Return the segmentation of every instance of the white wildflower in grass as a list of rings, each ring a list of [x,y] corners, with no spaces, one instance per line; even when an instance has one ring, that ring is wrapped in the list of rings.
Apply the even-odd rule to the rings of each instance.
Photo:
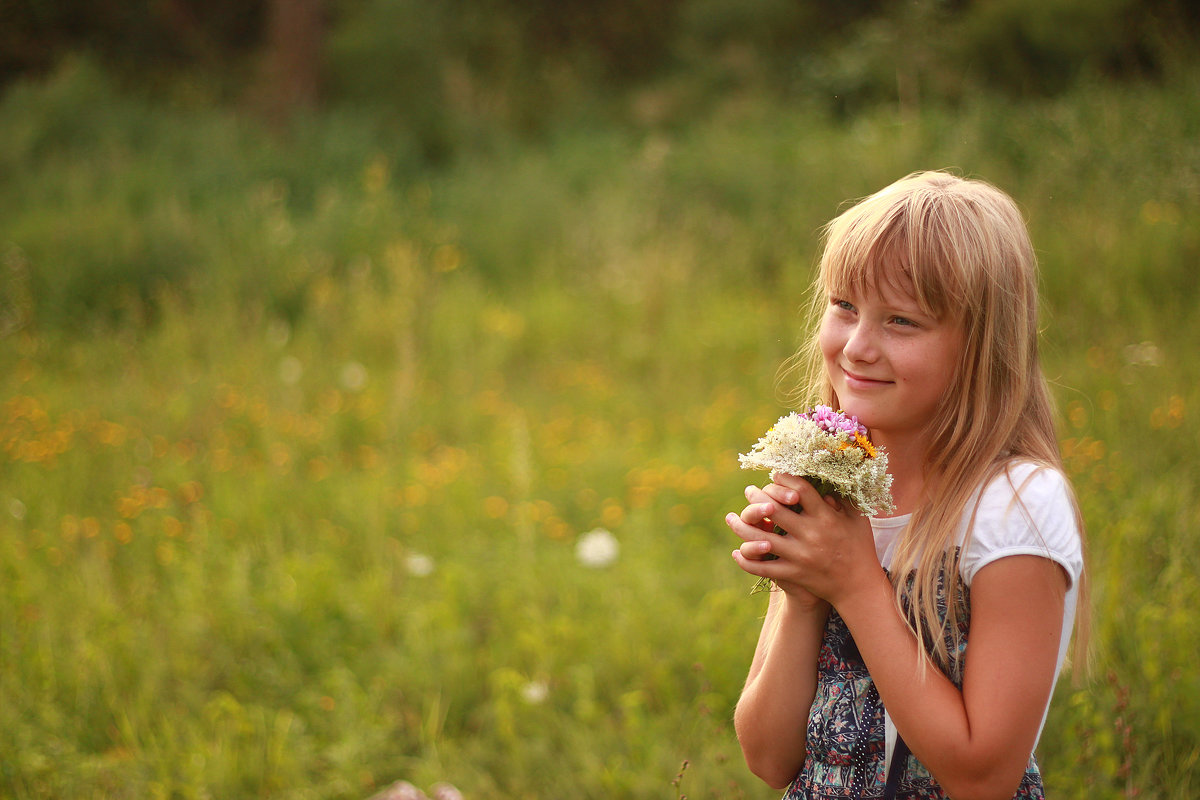
[[[520,691],[523,701],[531,705],[538,705],[545,701],[549,693],[549,688],[545,681],[537,680],[526,682]]]
[[[357,392],[362,390],[366,385],[368,378],[368,372],[364,365],[356,361],[346,363],[342,368],[340,375],[340,383],[345,390],[352,392]]]
[[[426,555],[418,553],[411,553],[405,559],[405,567],[409,574],[415,577],[424,577],[430,575],[434,570],[434,562],[432,558]]]
[[[806,478],[823,497],[832,494],[850,503],[867,517],[890,512],[895,508],[890,493],[892,477],[887,471],[887,453],[869,442],[866,428],[857,422],[857,418],[833,411],[829,406],[817,406],[808,412],[786,414],[753,446],[752,451],[738,456],[743,469],[761,469]],[[758,582],[756,589],[764,587],[770,583],[764,579]],[[786,535],[777,525],[775,532]]]
[[[596,528],[580,537],[576,544],[576,556],[579,562],[586,567],[595,568],[605,567],[615,562],[619,554],[619,543],[613,534],[604,528]]]
[[[280,379],[287,385],[294,385],[298,383],[303,374],[304,370],[302,362],[294,356],[286,356],[281,360],[279,368]]]

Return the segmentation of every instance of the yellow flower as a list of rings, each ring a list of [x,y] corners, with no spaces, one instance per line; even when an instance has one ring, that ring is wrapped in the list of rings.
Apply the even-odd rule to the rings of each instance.
[[[878,456],[878,452],[872,443],[865,437],[860,434],[855,434],[855,442],[860,448],[864,450],[869,458],[875,458]]]

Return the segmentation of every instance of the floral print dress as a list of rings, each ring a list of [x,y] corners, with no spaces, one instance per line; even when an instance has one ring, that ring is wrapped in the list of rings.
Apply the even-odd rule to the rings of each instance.
[[[807,726],[807,751],[803,767],[787,790],[784,800],[865,800],[884,797],[888,777],[885,773],[885,714],[879,695],[846,624],[836,610],[830,610],[818,659],[818,683]],[[904,758],[894,796],[898,800],[943,800],[949,797],[916,757],[908,753]],[[958,594],[960,642],[956,650],[947,632],[947,650],[954,655],[952,668],[943,671],[961,688],[969,624],[969,588],[963,586]],[[1041,777],[1033,755],[1013,800],[1044,799]],[[937,608],[944,620],[946,606],[944,570],[938,585]]]

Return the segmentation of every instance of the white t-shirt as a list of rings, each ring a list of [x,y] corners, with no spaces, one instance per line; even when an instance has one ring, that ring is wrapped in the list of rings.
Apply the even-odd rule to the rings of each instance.
[[[979,503],[968,502],[957,536],[958,546],[964,541],[974,512],[972,537],[960,556],[959,572],[967,587],[983,567],[999,559],[1016,555],[1033,555],[1048,558],[1062,566],[1070,584],[1065,597],[1061,637],[1055,671],[1056,681],[1068,650],[1078,596],[1078,582],[1083,569],[1082,538],[1077,526],[1070,491],[1064,476],[1058,471],[1028,462],[1016,462],[985,486],[978,495]],[[898,536],[910,520],[911,514],[897,517],[871,519],[877,553],[883,566],[890,569]],[[890,717],[887,721],[888,755],[895,737]]]

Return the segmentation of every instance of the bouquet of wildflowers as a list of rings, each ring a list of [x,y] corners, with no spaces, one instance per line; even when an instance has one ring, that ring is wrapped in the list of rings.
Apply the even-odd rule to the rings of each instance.
[[[890,492],[892,476],[887,473],[887,453],[870,442],[867,430],[855,417],[836,412],[828,406],[818,405],[808,412],[786,414],[753,446],[752,451],[738,456],[743,469],[763,469],[806,478],[823,497],[832,494],[848,502],[866,516],[892,512],[894,507]],[[756,586],[757,590],[770,582],[763,578]],[[787,535],[777,525],[776,533]]]

